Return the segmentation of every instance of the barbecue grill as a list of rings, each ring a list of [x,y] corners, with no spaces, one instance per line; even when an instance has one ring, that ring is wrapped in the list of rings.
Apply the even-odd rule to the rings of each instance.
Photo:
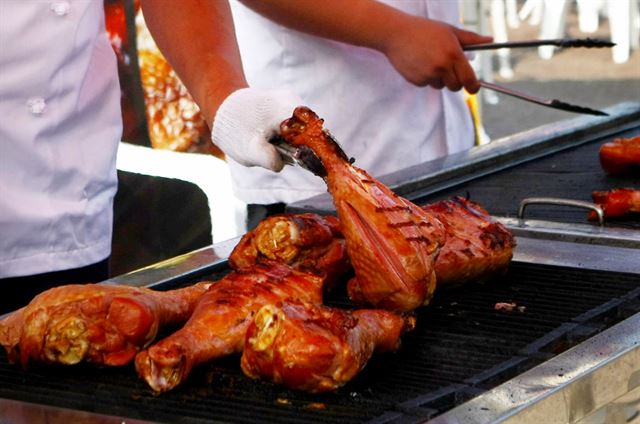
[[[416,330],[405,335],[399,352],[376,355],[356,378],[336,392],[314,395],[289,390],[268,382],[251,380],[241,373],[238,356],[215,361],[194,370],[186,383],[167,393],[156,396],[136,374],[133,366],[111,369],[86,366],[60,367],[33,365],[26,371],[8,363],[4,352],[0,353],[0,423],[47,422],[181,422],[394,423],[479,423],[500,421],[527,422],[625,422],[639,414],[640,322],[640,224],[632,219],[607,222],[602,226],[586,221],[587,210],[571,207],[542,204],[529,204],[524,217],[518,214],[522,201],[535,196],[590,201],[591,191],[622,187],[640,187],[640,178],[611,178],[602,173],[598,160],[598,146],[613,138],[640,135],[640,103],[624,103],[607,109],[609,117],[583,117],[537,128],[466,152],[408,169],[381,179],[400,194],[420,204],[464,194],[478,202],[516,233],[518,245],[508,272],[487,282],[439,290],[429,306],[418,310]],[[128,284],[166,290],[180,287],[204,279],[217,279],[230,271],[226,259],[239,239],[233,239],[112,279],[107,284]],[[288,206],[291,212],[334,213],[330,197],[324,195]],[[346,295],[338,290],[326,300],[329,304],[348,307]],[[514,310],[496,310],[498,302],[514,303]]]

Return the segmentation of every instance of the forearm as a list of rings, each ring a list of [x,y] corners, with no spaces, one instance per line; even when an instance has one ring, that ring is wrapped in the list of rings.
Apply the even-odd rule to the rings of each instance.
[[[221,103],[232,92],[247,85],[243,72],[229,5],[226,0],[142,0],[141,4],[147,26],[161,51],[170,63],[200,108],[209,125]]]
[[[286,27],[317,36],[358,46],[367,47],[381,51],[385,50],[385,38],[396,30],[406,20],[412,17],[392,7],[372,0],[239,0],[245,5],[260,14]]]
[[[490,42],[491,38],[461,29],[444,22],[405,13],[395,8],[374,0],[240,0],[248,7],[269,19],[289,28],[317,36],[358,46],[371,48],[383,53],[400,75],[411,83],[420,86],[429,85],[436,88],[446,87],[452,90],[460,90],[463,86],[470,92],[474,93],[478,91],[479,85],[475,74],[463,52],[463,45]]]

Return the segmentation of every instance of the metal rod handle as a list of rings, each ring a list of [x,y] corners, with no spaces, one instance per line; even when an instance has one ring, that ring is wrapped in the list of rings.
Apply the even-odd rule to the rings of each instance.
[[[521,201],[518,211],[518,219],[524,219],[524,212],[526,207],[531,204],[546,204],[564,206],[570,206],[588,209],[594,211],[598,217],[599,226],[604,226],[604,213],[602,208],[596,204],[584,201],[558,198],[540,197],[536,197],[534,198],[526,198]]]
[[[550,45],[561,47],[575,47],[598,48],[609,48],[615,46],[615,43],[608,40],[589,38],[564,38],[560,39],[531,40],[519,41],[514,41],[498,43],[472,44],[463,46],[463,50],[467,51],[478,50],[490,50],[504,48],[523,48]]]

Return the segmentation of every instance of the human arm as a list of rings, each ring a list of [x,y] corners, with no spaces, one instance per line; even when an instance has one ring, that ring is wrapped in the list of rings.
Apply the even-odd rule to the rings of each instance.
[[[320,6],[317,2],[293,0],[241,0],[243,4],[260,14],[282,25],[305,33],[376,50],[384,54],[397,71],[408,81],[419,86],[429,85],[438,88],[446,87],[455,91],[463,87],[473,94],[478,91],[479,85],[475,74],[463,52],[462,46],[489,42],[491,38],[457,28],[445,23],[408,14],[385,4],[372,0],[323,0]]]
[[[278,130],[280,122],[290,116],[296,106],[300,105],[299,98],[291,93],[264,91],[248,88],[243,71],[229,4],[226,0],[142,0],[141,4],[147,26],[161,51],[170,63],[200,108],[212,132],[212,140],[228,156],[245,166],[259,166],[276,171],[283,168],[282,159],[273,146],[268,143],[269,136]]]
[[[238,89],[248,87],[243,71],[228,1],[208,0],[142,0],[141,4],[146,24],[162,53],[170,63],[197,103],[210,128],[217,109],[227,96]]]

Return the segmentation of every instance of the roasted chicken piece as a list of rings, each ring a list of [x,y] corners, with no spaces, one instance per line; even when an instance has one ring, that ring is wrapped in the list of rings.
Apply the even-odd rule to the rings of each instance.
[[[602,167],[608,174],[615,175],[640,175],[640,135],[632,138],[619,138],[615,139],[611,142],[604,143],[599,150],[599,157]]]
[[[627,188],[619,188],[608,191],[596,191],[592,193],[593,201],[603,208],[604,218],[618,218],[633,213],[640,213],[640,190]],[[588,217],[591,220],[597,220],[597,214],[591,211]]]
[[[298,107],[292,116],[281,124],[281,136],[289,145],[311,149],[321,161],[326,171],[324,179],[333,198],[346,242],[348,253],[356,275],[348,284],[348,294],[354,302],[399,311],[409,311],[429,302],[435,289],[436,281],[434,263],[440,247],[444,241],[444,227],[437,219],[409,201],[395,194],[365,171],[354,166],[337,144],[323,128],[323,122],[314,112],[304,107]]]
[[[260,261],[271,260],[287,264],[298,270],[312,273],[324,277],[327,285],[333,285],[340,276],[350,269],[350,265],[346,250],[345,243],[339,228],[339,222],[336,217],[306,213],[304,214],[286,214],[271,216],[260,222],[258,226],[244,235],[234,249],[229,258],[230,266],[234,269],[249,267]]]
[[[457,195],[451,199],[423,206],[424,210],[438,218],[445,228],[446,234],[445,242],[438,255],[435,265],[437,284],[441,286],[458,285],[473,281],[481,280],[498,273],[505,272],[513,256],[513,249],[516,244],[513,234],[502,224],[492,219],[488,212],[480,205]]]
[[[209,290],[200,300],[192,316],[183,328],[138,354],[135,361],[137,372],[155,392],[165,392],[177,386],[185,380],[194,366],[221,357],[242,352],[246,330],[254,315],[264,305],[280,303],[289,298],[297,298],[313,303],[321,303],[324,280],[318,276],[297,271],[287,265],[275,262],[261,262],[252,267],[234,271],[212,285]]]
[[[156,336],[159,329],[166,325],[185,322],[191,314],[197,301],[208,289],[210,283],[200,283],[186,288],[164,292],[143,288],[102,284],[70,285],[55,287],[36,296],[27,306],[14,312],[0,322],[0,343],[7,350],[10,361],[15,362],[19,360],[25,368],[30,360],[70,365],[85,361],[93,364],[115,366],[124,365],[131,361],[139,350],[149,344]]]
[[[279,305],[271,304],[263,306],[257,313],[247,329],[244,350],[241,360],[241,367],[246,375],[253,378],[264,377],[290,388],[315,393],[334,390],[351,380],[363,369],[375,351],[394,351],[399,347],[401,335],[415,327],[415,318],[411,316],[403,317],[387,310],[365,309],[350,311],[292,300]]]

